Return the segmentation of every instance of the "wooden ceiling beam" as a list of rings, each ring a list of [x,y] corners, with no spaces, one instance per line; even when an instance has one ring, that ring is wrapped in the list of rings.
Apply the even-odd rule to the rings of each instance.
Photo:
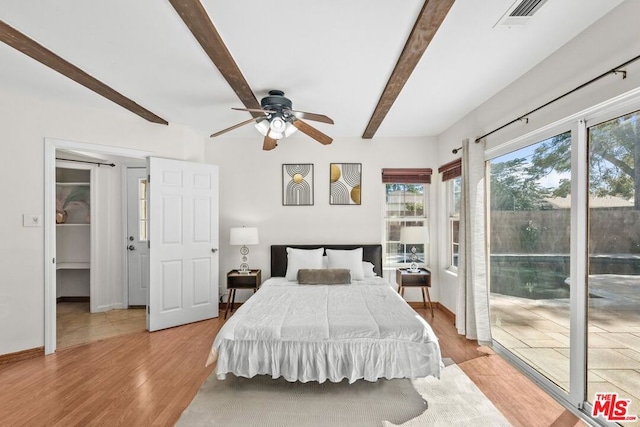
[[[409,36],[402,52],[381,96],[362,137],[369,140],[373,137],[417,65],[447,14],[455,0],[426,0]]]
[[[169,1],[211,60],[229,84],[246,108],[261,109],[261,106],[232,56],[203,6],[199,0],[169,0]],[[253,117],[264,116],[264,113],[252,112]]]
[[[1,41],[35,60],[69,78],[126,109],[151,122],[167,125],[167,121],[156,115],[85,72],[54,53],[27,36],[0,20],[0,41]]]

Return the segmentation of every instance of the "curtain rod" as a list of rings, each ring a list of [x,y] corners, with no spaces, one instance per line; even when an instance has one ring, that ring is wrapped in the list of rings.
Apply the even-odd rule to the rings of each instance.
[[[590,80],[571,90],[536,108],[503,125],[475,139],[476,144],[477,143],[484,138],[495,133],[516,122],[525,120],[528,124],[528,120],[527,116],[538,111],[543,108],[597,81],[610,74],[616,74],[620,73],[623,75],[622,79],[626,79],[627,75],[627,71],[621,70],[619,69],[640,59],[640,55],[637,56]]]
[[[103,166],[101,165],[113,167],[117,166],[113,163],[106,163],[89,161],[79,160],[70,159],[58,158],[56,156],[56,160],[66,161],[84,163],[91,164],[95,164],[99,166]]]

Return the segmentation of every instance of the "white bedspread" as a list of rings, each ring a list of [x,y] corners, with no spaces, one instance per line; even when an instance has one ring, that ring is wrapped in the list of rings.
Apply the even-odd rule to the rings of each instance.
[[[439,377],[441,362],[438,340],[427,322],[420,316],[381,278],[356,281],[349,285],[299,285],[281,278],[271,278],[222,326],[214,342],[208,365],[217,360],[216,372],[221,379],[228,373],[248,378],[258,375],[269,375],[276,379],[281,376],[290,381],[327,381],[338,382],[345,378],[352,382],[361,379],[375,381],[380,378],[416,378],[431,375]]]

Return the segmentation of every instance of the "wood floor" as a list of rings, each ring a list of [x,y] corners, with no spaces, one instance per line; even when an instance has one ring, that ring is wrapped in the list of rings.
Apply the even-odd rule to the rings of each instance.
[[[147,426],[173,426],[213,369],[203,367],[213,339],[225,320],[219,318],[153,333],[139,332],[61,350],[52,355],[0,366],[0,424],[4,426]],[[449,317],[436,309],[434,319],[427,309],[416,309],[432,326],[440,340],[442,355],[453,359],[491,400],[514,426],[552,426],[556,427],[585,425],[500,357],[478,348],[477,344],[458,335]]]

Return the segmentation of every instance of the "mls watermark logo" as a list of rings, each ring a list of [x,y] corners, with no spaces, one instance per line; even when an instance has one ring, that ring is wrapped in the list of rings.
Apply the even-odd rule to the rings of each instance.
[[[637,421],[638,417],[635,415],[628,415],[627,413],[631,400],[619,398],[617,393],[596,393],[593,405],[592,416],[594,417],[603,416],[608,421],[618,422],[621,421]]]

